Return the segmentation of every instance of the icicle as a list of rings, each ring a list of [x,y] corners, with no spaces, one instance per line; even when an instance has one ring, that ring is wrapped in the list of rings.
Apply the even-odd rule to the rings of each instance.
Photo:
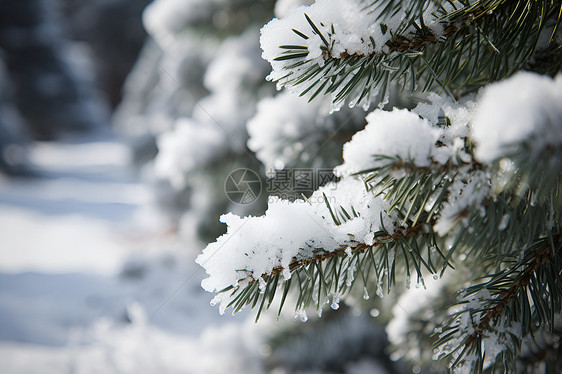
[[[369,300],[369,298],[370,298],[366,287],[364,287],[363,299],[365,300]]]
[[[374,95],[370,95],[372,96],[368,98],[370,99],[364,99],[363,102],[362,109],[366,112],[368,111],[371,105],[372,97]],[[380,104],[379,105],[380,107]]]
[[[356,268],[357,257],[353,258],[352,258],[348,268],[347,273],[346,285],[349,287],[351,287],[354,280],[354,276]]]
[[[410,289],[411,279],[410,281],[410,276],[407,276],[405,282],[407,290],[408,289]]]
[[[337,102],[332,102],[330,108],[329,113],[330,115],[334,113],[334,112],[338,112],[344,104],[344,100],[341,100]]]
[[[390,95],[388,91],[384,94],[378,105],[378,108],[382,110],[385,105],[389,102],[389,99]],[[368,110],[369,106],[367,105],[365,106],[367,106],[365,110]],[[378,90],[375,94],[375,95],[378,94]],[[370,103],[370,102],[371,101],[367,102]]]
[[[295,320],[296,318],[300,318],[300,319],[303,323],[307,321],[308,319],[308,317],[305,309],[303,308],[305,307],[302,307],[296,311],[294,316]]]
[[[377,289],[376,293],[378,297],[383,298],[384,298],[384,294],[381,286],[380,283],[377,287]]]
[[[340,299],[339,295],[337,293],[333,293],[331,307],[334,311],[335,310],[339,309],[339,305]]]

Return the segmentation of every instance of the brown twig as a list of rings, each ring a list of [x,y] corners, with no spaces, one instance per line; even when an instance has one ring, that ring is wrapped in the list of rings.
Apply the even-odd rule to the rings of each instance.
[[[393,40],[387,42],[386,45],[390,49],[385,53],[388,54],[395,52],[405,52],[411,50],[415,51],[419,51],[423,49],[426,45],[431,44],[435,44],[439,42],[439,39],[432,34],[428,34],[423,36],[417,36],[411,39],[405,37],[400,35],[396,36]],[[453,25],[449,25],[444,31],[441,40],[445,40],[451,36],[459,30],[457,26]]]
[[[388,41],[384,44],[389,48],[381,54],[388,55],[394,52],[421,51],[426,45],[438,43],[447,39],[460,29],[454,25],[449,25],[444,31],[443,35],[438,38],[432,34],[428,34],[421,36],[416,36],[410,39],[407,38],[401,35],[397,35],[394,39]],[[339,58],[360,57],[369,56],[358,52],[351,53],[346,50],[340,53],[339,56],[333,56],[327,49],[322,53],[324,60],[328,60],[330,58]]]
[[[301,259],[294,259],[289,265],[289,270],[292,270],[298,267],[305,266],[315,262],[320,262],[336,256],[342,255],[346,251],[348,247],[351,248],[352,253],[362,252],[370,248],[378,247],[388,240],[392,240],[396,241],[408,237],[415,235],[423,231],[423,224],[419,222],[408,228],[400,227],[395,230],[393,234],[389,235],[381,236],[374,244],[370,245],[364,244],[366,243],[354,242],[350,243],[350,245],[342,246],[331,252],[325,252],[317,255],[311,258]],[[281,266],[274,268],[269,274],[262,274],[262,278],[266,279],[266,278],[280,274],[286,269]],[[257,280],[250,275],[251,280],[250,284],[254,283]]]

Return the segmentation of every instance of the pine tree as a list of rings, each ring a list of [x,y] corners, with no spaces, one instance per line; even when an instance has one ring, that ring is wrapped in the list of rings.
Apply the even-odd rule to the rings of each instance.
[[[265,79],[269,65],[260,57],[259,42],[259,28],[272,14],[274,0],[253,1],[247,0],[158,0],[151,3],[144,11],[143,22],[150,37],[143,49],[136,65],[126,81],[124,99],[114,115],[114,121],[123,132],[137,140],[137,162],[142,165],[145,178],[153,186],[155,205],[175,227],[190,227],[190,232],[182,232],[182,236],[188,238],[189,245],[196,246],[199,240],[209,241],[225,231],[215,218],[226,211],[236,209],[239,214],[263,212],[263,197],[251,205],[233,205],[224,193],[224,182],[231,171],[243,167],[258,169],[259,163],[246,147],[247,135],[245,124],[254,115],[258,98],[272,94],[275,90]]]
[[[281,170],[310,161],[311,154],[324,161],[331,156],[322,155],[322,124],[337,132],[329,118],[351,117],[374,104],[380,105],[366,116],[367,125],[343,146],[343,162],[333,170],[340,180],[324,186],[300,200],[271,199],[264,216],[242,218],[230,213],[220,217],[228,232],[207,247],[197,260],[210,276],[202,282],[205,289],[217,293],[213,301],[236,312],[248,305],[256,310],[256,319],[275,302],[279,312],[291,306],[306,320],[306,310],[338,309],[341,301],[356,305],[371,295],[390,296],[379,308],[394,315],[386,330],[398,356],[422,366],[447,367],[459,372],[556,372],[561,367],[560,350],[562,295],[562,74],[562,34],[559,28],[562,11],[561,1],[508,0],[416,1],[318,0],[312,5],[293,8],[284,18],[271,20],[261,31],[261,47],[273,70],[267,78],[294,94],[281,93],[268,104],[262,101],[254,118],[248,122],[249,146],[264,164]],[[315,106],[327,96],[335,114],[302,121],[307,130],[284,133],[280,129],[290,121],[266,121],[277,103],[301,96]],[[415,296],[417,289],[428,289]]]
[[[264,214],[266,193],[260,194],[252,204],[236,204],[229,199],[224,190],[225,181],[231,172],[240,168],[250,169],[263,178],[276,167],[322,167],[328,170],[341,163],[341,147],[351,134],[364,127],[364,113],[343,109],[330,117],[328,113],[329,103],[318,100],[309,104],[286,92],[276,96],[275,86],[265,80],[270,67],[261,57],[259,30],[275,13],[282,16],[293,1],[263,0],[259,1],[156,0],[147,7],[143,16],[145,27],[150,37],[126,83],[124,99],[114,115],[114,122],[123,133],[135,138],[137,163],[142,165],[145,179],[153,186],[155,205],[195,248],[199,241],[210,242],[225,231],[216,218],[229,210],[241,214]],[[332,136],[337,128],[345,136]],[[299,3],[313,3],[308,0]]]

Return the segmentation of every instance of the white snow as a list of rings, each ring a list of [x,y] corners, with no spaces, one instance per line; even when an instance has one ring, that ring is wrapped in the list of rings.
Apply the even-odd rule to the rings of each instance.
[[[520,72],[512,77],[500,82],[487,86],[480,95],[476,112],[471,125],[473,138],[476,143],[475,157],[482,162],[489,163],[517,150],[521,146],[525,146],[532,152],[538,153],[548,146],[560,146],[562,142],[562,89],[562,75],[558,75],[555,79],[546,76],[528,72]]]
[[[308,102],[310,95],[302,97],[284,91],[274,97],[266,97],[258,102],[256,114],[248,121],[247,128],[249,136],[248,147],[255,152],[257,157],[264,165],[267,171],[289,167],[302,167],[312,165],[326,167],[340,162],[341,149],[337,137],[338,133],[354,132],[365,125],[364,113],[345,107],[335,113],[330,114],[330,102],[322,97]]]
[[[262,28],[261,45],[263,52],[262,57],[269,61],[273,69],[268,78],[282,85],[286,84],[289,88],[294,89],[291,79],[299,76],[315,65],[322,67],[328,58],[340,58],[353,55],[363,56],[389,51],[386,43],[392,39],[393,33],[406,21],[405,17],[410,6],[409,1],[402,4],[392,16],[382,17],[384,6],[367,5],[360,0],[317,0],[314,4],[307,6],[290,7],[289,12],[282,12],[285,18],[272,20]],[[442,32],[442,28],[439,24],[439,10],[431,1],[427,1],[423,8],[424,23],[436,33]],[[279,47],[285,45],[294,45],[306,47],[305,50],[295,50],[308,52],[308,56],[295,60],[274,60],[288,50]],[[370,97],[357,104],[352,98],[353,105],[368,105]],[[408,35],[415,30],[411,25],[405,28],[404,34]],[[296,30],[307,36],[304,38],[292,30]],[[336,90],[331,97],[336,97],[340,90]],[[337,110],[343,103],[334,103]],[[314,26],[310,25],[306,17],[309,17]],[[299,65],[294,63],[301,60],[305,63]],[[375,91],[369,96],[376,96]],[[346,80],[340,86],[345,86]]]
[[[274,13],[277,18],[282,18],[286,16],[290,11],[294,7],[301,5],[310,5],[314,3],[314,0],[277,0],[275,4]]]
[[[376,110],[367,116],[368,125],[361,131],[355,134],[349,143],[345,144],[343,150],[344,163],[335,169],[336,174],[342,176],[382,166],[389,161],[386,160],[375,160],[373,156],[378,155],[397,156],[406,161],[411,161],[416,165],[422,167],[430,166],[431,160],[431,153],[439,136],[440,132],[427,121],[406,109],[395,109],[391,112]]]
[[[179,190],[185,187],[186,179],[186,174],[213,159],[219,151],[224,143],[227,136],[219,127],[211,124],[207,125],[201,125],[187,118],[181,118],[176,121],[174,130],[162,134],[158,139],[158,147],[160,151],[155,161],[155,172],[158,177],[168,179],[175,188]]]
[[[119,244],[113,229],[107,225],[91,219],[82,217],[79,213],[71,213],[67,216],[56,217],[46,220],[44,215],[18,208],[12,208],[3,204],[0,215],[0,226],[4,228],[0,241],[3,249],[0,253],[0,267],[5,271],[13,272],[36,271],[65,272],[82,271],[86,270],[104,274],[113,274],[119,271],[121,264],[128,255],[127,251]],[[38,243],[41,243],[39,251]]]
[[[256,27],[251,27],[241,34],[227,39],[221,44],[214,58],[208,67],[204,77],[204,85],[212,92],[227,91],[233,94],[242,92],[244,87],[252,87],[261,84],[263,81],[267,64],[260,59],[258,31]]]
[[[488,289],[483,288],[477,292],[465,297],[461,297],[459,301],[464,303],[460,311],[465,311],[458,314],[455,323],[458,327],[458,331],[452,337],[452,339],[442,346],[438,346],[434,351],[434,359],[439,359],[442,355],[452,353],[452,357],[451,364],[458,357],[461,351],[453,352],[453,349],[461,344],[467,336],[474,333],[474,327],[479,324],[481,319],[489,310],[490,300],[494,300],[494,295],[492,295]],[[496,356],[507,349],[513,350],[515,349],[513,337],[519,337],[521,333],[521,326],[519,322],[508,321],[507,317],[503,316],[492,320],[487,327],[482,333],[482,351],[485,356],[483,367],[486,368],[495,363]],[[456,367],[452,368],[454,373],[464,374],[472,372],[473,365],[477,363],[478,356],[474,352],[465,355]],[[450,333],[446,331],[439,334],[443,335]]]
[[[353,240],[373,245],[375,232],[381,230],[380,213],[387,208],[387,203],[366,190],[362,181],[351,177],[342,180],[337,184],[330,184],[316,191],[307,201],[297,200],[292,202],[270,198],[269,207],[264,216],[242,218],[232,214],[221,215],[221,222],[227,223],[227,233],[206,247],[196,262],[204,267],[209,277],[202,281],[203,288],[210,292],[216,292],[231,286],[244,286],[250,279],[261,280],[262,275],[271,273],[274,268],[281,267],[286,270],[282,273],[285,279],[290,279],[289,264],[296,259],[308,259],[315,255],[314,250],[319,249],[329,252],[346,247]],[[339,212],[342,206],[349,212],[354,208],[358,215],[340,225],[335,224],[325,201],[329,202],[333,212]],[[222,313],[230,300],[230,292],[217,294],[213,303],[220,303]],[[387,230],[393,230],[396,226],[396,217],[383,212],[384,226]],[[261,288],[265,287],[262,281]]]
[[[58,144],[40,143],[33,147],[29,157],[31,162],[39,166],[46,177],[31,183],[26,180],[2,180],[0,199],[0,224],[4,229],[1,239],[0,270],[12,272],[31,271],[47,271],[52,272],[89,270],[105,274],[115,273],[130,252],[118,244],[117,229],[127,229],[126,221],[132,219],[137,208],[149,200],[150,194],[145,188],[134,182],[133,173],[126,168],[129,158],[128,148],[124,144],[101,140],[85,143]],[[106,224],[109,222],[119,223],[121,227]],[[37,243],[42,243],[41,248],[37,248]]]
[[[190,115],[198,99],[207,94],[202,83],[202,78],[208,65],[216,52],[218,42],[200,35],[194,35],[190,33],[182,33],[177,35],[168,43],[158,44],[150,39],[141,51],[139,57],[132,70],[129,74],[124,86],[124,97],[113,115],[113,121],[120,131],[124,132],[129,136],[156,135],[172,129],[176,119],[180,116]],[[195,48],[199,53],[191,53]]]
[[[318,160],[324,165],[329,164],[325,155],[320,161],[318,154],[337,130],[344,130],[364,121],[361,115],[349,109],[344,109],[338,113],[329,115],[329,103],[320,99],[308,103],[306,97],[299,97],[285,91],[274,97],[267,97],[258,102],[256,114],[247,122],[247,129],[249,134],[248,147],[255,152],[257,157],[263,164],[266,170],[280,169],[296,165],[301,165],[305,162],[313,163]]]
[[[266,170],[274,169],[276,165],[286,165],[291,163],[298,152],[295,148],[295,142],[303,138],[309,132],[314,130],[316,112],[312,106],[305,102],[307,101],[285,92],[273,98],[264,98],[258,103],[256,115],[247,123],[247,129],[249,134],[248,147],[255,152],[257,157],[264,165]]]
[[[292,7],[287,16],[281,20],[274,19],[262,29],[262,41],[263,57],[272,63],[274,70],[278,67],[285,67],[286,63],[273,62],[273,59],[279,56],[283,50],[278,45],[300,45],[305,44],[311,52],[318,48],[318,40],[322,41],[319,35],[315,35],[304,15],[308,16],[331,47],[329,54],[333,57],[338,57],[345,52],[349,54],[367,55],[375,51],[381,51],[384,45],[391,37],[389,32],[383,34],[379,24],[380,18],[380,11],[375,10],[371,12],[364,10],[365,6],[358,0],[319,0],[309,6]],[[404,14],[400,13],[385,22],[392,30],[398,26]],[[306,41],[291,30],[295,29],[310,37]],[[335,33],[331,34],[331,25],[335,28]],[[373,37],[375,41],[374,47],[369,37]],[[321,59],[314,62],[322,64]],[[309,57],[314,59],[321,56]]]
[[[467,213],[472,209],[479,207],[486,197],[490,196],[491,190],[490,178],[488,174],[482,171],[477,171],[471,175],[469,180],[467,181],[460,177],[457,177],[449,189],[450,196],[447,202],[444,203],[439,219],[432,229],[440,235],[445,237],[454,227],[461,220],[465,227],[469,222],[462,220],[463,213]]]
[[[346,368],[346,373],[351,374],[386,374],[388,373],[387,369],[380,364],[366,359],[364,359],[357,362],[350,364]]]
[[[186,187],[187,174],[197,169],[201,169],[210,162],[230,152],[244,152],[247,138],[246,123],[255,112],[255,106],[258,98],[254,96],[252,90],[264,83],[266,63],[259,58],[257,29],[251,28],[240,35],[225,40],[220,46],[205,73],[204,83],[210,94],[199,100],[189,116],[177,116],[172,129],[161,134],[158,139],[159,152],[154,162],[155,176],[167,179],[179,191]]]
[[[219,291],[231,285],[236,286],[240,280],[246,279],[251,274],[256,280],[263,274],[269,274],[273,268],[280,266],[287,269],[293,258],[309,258],[313,249],[322,248],[329,252],[339,248],[339,243],[346,241],[346,233],[336,229],[334,224],[318,216],[315,211],[314,207],[302,201],[291,203],[280,200],[270,201],[269,207],[265,215],[261,217],[251,217],[241,218],[232,214],[222,215],[220,221],[228,225],[228,231],[214,243],[210,244],[198,258],[197,263],[204,267],[210,276],[202,282],[203,288],[211,292]]]
[[[443,129],[442,137],[440,139],[442,142],[452,144],[455,139],[466,137],[470,135],[469,123],[472,119],[474,114],[474,109],[476,105],[474,95],[466,95],[459,101],[453,101],[450,97],[443,95],[439,95],[435,93],[430,93],[427,98],[428,103],[422,102],[417,105],[412,111],[416,113],[434,125],[438,124],[440,115],[447,117],[450,121],[450,126]]]
[[[143,210],[150,199],[148,187],[141,185],[128,165],[129,148],[111,137],[85,139],[66,143],[37,143],[30,148],[30,157],[39,172],[37,177],[26,179],[10,179],[0,176],[0,224],[3,228],[0,243],[0,357],[2,372],[20,374],[73,372],[78,373],[222,373],[230,371],[263,374],[260,348],[264,330],[244,321],[244,316],[221,318],[208,304],[209,296],[199,287],[203,271],[192,262],[198,247],[192,248],[165,233],[166,227],[143,216]]]
[[[141,319],[125,325],[106,319],[102,319],[87,330],[75,333],[70,344],[64,347],[43,346],[23,343],[0,343],[0,356],[3,372],[13,374],[23,374],[40,372],[46,374],[55,374],[70,372],[79,374],[96,373],[124,373],[147,374],[159,373],[172,374],[222,374],[227,372],[257,374],[267,373],[262,363],[263,356],[259,349],[263,338],[263,330],[257,329],[253,323],[232,323],[217,327],[210,327],[199,337],[188,337],[159,329]],[[142,308],[138,312],[143,313]]]

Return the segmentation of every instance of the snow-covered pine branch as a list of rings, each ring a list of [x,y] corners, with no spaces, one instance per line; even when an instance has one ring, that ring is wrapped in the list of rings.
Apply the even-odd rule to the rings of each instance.
[[[516,1],[495,0],[490,2],[474,1],[469,2],[418,0],[399,2],[389,0],[378,2],[355,0],[319,0],[314,5],[295,8],[283,19],[274,19],[262,29],[261,44],[264,58],[274,67],[268,78],[292,90],[315,97],[320,94],[331,95],[334,110],[339,109],[347,99],[350,106],[360,105],[367,109],[377,97],[379,102],[386,102],[390,85],[399,83],[401,87],[413,90],[419,86],[425,90],[445,88],[456,96],[512,74],[527,62],[538,47],[539,36],[546,30],[551,33],[560,13],[555,1],[538,2],[522,0]],[[547,55],[558,56],[556,51],[548,51]]]
[[[268,97],[261,100],[257,106],[257,113],[247,124],[247,129],[249,134],[248,147],[256,153],[256,157],[261,161],[268,172],[285,168],[293,167],[320,166],[324,168],[333,167],[341,163],[341,145],[364,126],[364,113],[347,108],[335,113],[329,114],[330,103],[325,100],[318,100],[308,103],[306,98],[298,97],[285,91],[274,97]]]
[[[502,362],[505,368],[510,371],[515,371],[515,357],[520,353],[523,338],[532,336],[537,327],[552,329],[556,328],[558,314],[562,306],[562,279],[559,275],[562,264],[562,234],[558,234],[538,240],[523,251],[524,258],[515,265],[488,277],[489,281],[474,285],[462,291],[457,309],[452,318],[438,332],[437,347],[435,351],[436,358],[451,357],[451,366],[455,367],[455,371],[464,372],[488,367],[496,361]]]
[[[519,170],[518,160],[548,161],[551,171],[544,170],[551,185],[560,186],[562,181],[559,165],[550,161],[562,152],[562,112],[557,104],[562,98],[562,77],[552,79],[529,73],[521,73],[510,79],[491,85],[472,101],[455,102],[433,94],[427,103],[421,103],[412,111],[395,109],[389,113],[378,109],[368,115],[366,128],[353,136],[343,149],[344,163],[335,169],[342,181],[321,188],[306,201],[273,201],[264,216],[241,218],[231,214],[223,216],[221,220],[228,225],[228,232],[206,248],[197,261],[210,275],[202,284],[206,290],[218,293],[213,302],[220,303],[222,313],[231,305],[236,312],[246,305],[259,306],[258,315],[271,305],[277,290],[282,291],[281,308],[292,289],[297,291],[296,311],[301,314],[313,303],[320,312],[325,304],[337,310],[339,301],[359,283],[366,294],[382,294],[383,290],[390,291],[397,279],[405,279],[408,286],[412,275],[423,285],[423,275],[443,273],[462,259],[471,268],[473,279],[493,273],[499,261],[510,267],[513,259],[523,259],[527,247],[543,235],[560,235],[560,206],[557,198],[543,190],[540,201],[533,194],[542,189],[529,178],[526,190],[505,187],[503,165],[509,162],[512,168]],[[510,97],[508,104],[489,107],[496,97]],[[529,122],[522,123],[511,121],[513,113]],[[511,137],[495,136],[508,127]],[[535,92],[539,100],[527,99]]]

